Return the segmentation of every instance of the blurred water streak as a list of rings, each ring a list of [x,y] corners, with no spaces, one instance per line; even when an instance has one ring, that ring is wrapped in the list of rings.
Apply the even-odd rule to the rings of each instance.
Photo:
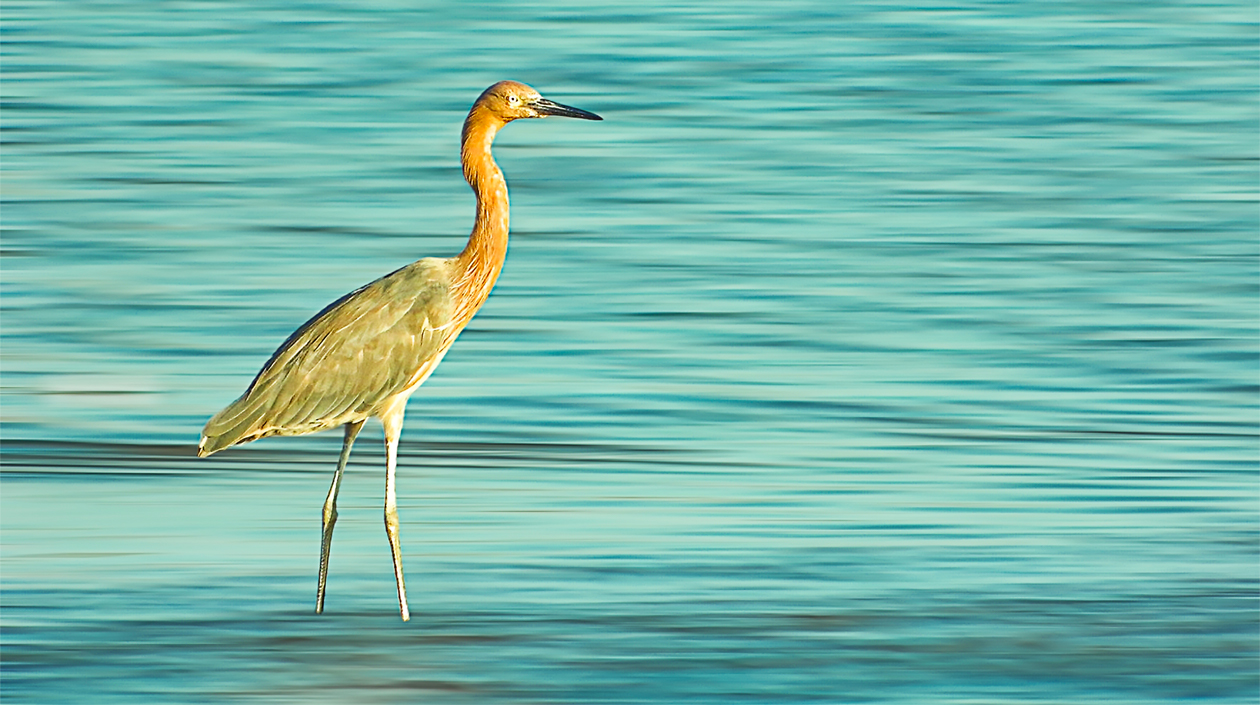
[[[1258,272],[1256,18],[1252,3],[840,4],[793,2],[620,6],[605,2],[416,6],[410,3],[9,3],[4,25],[3,277],[2,691],[6,702],[560,702],[1235,703],[1257,699]],[[346,482],[325,618],[312,618],[320,509],[339,435],[270,440],[200,462],[190,458],[201,423],[238,393],[285,335],[330,300],[419,256],[456,253],[466,236],[473,202],[455,158],[462,112],[485,85],[510,76],[607,118],[598,125],[554,120],[509,126],[495,151],[513,189],[514,244],[497,291],[438,372],[413,399],[403,445],[400,506],[415,617],[399,624],[379,511],[382,455],[369,429]]]

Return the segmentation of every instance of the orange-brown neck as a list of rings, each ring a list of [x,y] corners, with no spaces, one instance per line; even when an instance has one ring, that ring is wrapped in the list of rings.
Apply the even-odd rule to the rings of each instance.
[[[457,320],[467,321],[486,300],[502,268],[506,255],[509,231],[509,201],[506,181],[491,155],[491,146],[497,131],[506,123],[475,104],[463,126],[461,145],[461,159],[464,175],[476,195],[476,216],[472,232],[466,247],[454,260],[457,269],[456,274],[454,298],[458,303]]]

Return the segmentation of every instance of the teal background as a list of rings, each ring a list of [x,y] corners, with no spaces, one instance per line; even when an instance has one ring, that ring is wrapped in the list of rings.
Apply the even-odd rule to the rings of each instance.
[[[3,471],[0,493],[0,694],[11,703],[1087,703],[1256,702],[1259,308],[1257,18],[1255,3],[1129,2],[920,3],[789,0],[776,3],[6,2],[3,15],[0,305]],[[241,392],[283,337],[331,300],[418,257],[457,253],[471,225],[472,197],[457,164],[459,122],[480,90],[505,77],[606,117],[601,124],[557,119],[509,125],[496,146],[513,197],[513,241],[500,285],[433,378],[412,398],[402,444],[399,501],[413,621],[399,622],[381,514],[383,467],[379,424],[364,430],[345,480],[325,616],[313,617],[320,507],[335,463],[339,433],[264,441],[199,461],[192,457],[202,423]]]

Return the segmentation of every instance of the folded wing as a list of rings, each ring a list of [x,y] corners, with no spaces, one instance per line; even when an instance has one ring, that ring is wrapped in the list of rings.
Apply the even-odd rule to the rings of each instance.
[[[428,373],[458,332],[453,328],[446,260],[426,259],[387,275],[335,301],[294,332],[270,358],[243,395],[207,422],[198,451],[201,457],[225,448],[273,435],[297,435],[333,428],[348,422],[369,418],[381,402],[414,386]]]

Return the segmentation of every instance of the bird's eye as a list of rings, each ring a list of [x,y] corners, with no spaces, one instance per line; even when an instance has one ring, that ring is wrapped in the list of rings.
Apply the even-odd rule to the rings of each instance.
[[[509,95],[507,99],[510,104],[514,106],[519,105],[520,101],[519,97],[515,95]]]

